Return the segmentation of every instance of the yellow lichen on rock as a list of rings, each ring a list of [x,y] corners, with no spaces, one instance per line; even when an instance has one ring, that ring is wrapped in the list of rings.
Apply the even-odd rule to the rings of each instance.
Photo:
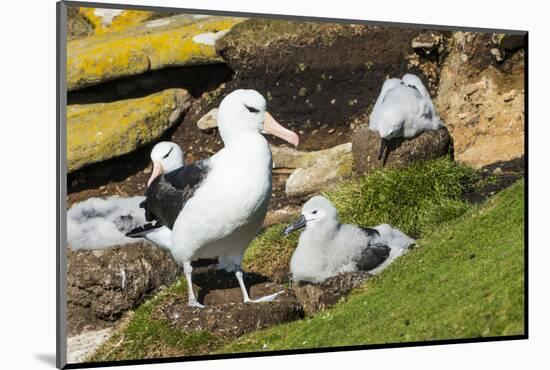
[[[176,122],[181,115],[190,105],[190,97],[187,91],[182,89],[169,89],[146,97],[106,103],[99,103],[83,105],[70,105],[67,109],[67,171],[71,172],[92,163],[95,163],[129,153],[138,148],[157,139]]]
[[[79,9],[81,14],[85,16],[94,26],[95,33],[100,34],[109,32],[118,31],[126,27],[140,24],[157,16],[158,13],[148,11],[128,10],[123,10],[118,14],[117,14],[110,20],[97,15],[97,10],[106,10],[108,9],[90,8],[83,7]]]
[[[67,75],[67,87],[69,91],[75,90],[102,82],[122,77],[140,74],[148,71],[169,67],[221,62],[221,58],[216,54],[215,47],[206,43],[196,42],[192,39],[198,35],[206,33],[213,33],[230,29],[235,24],[243,20],[243,18],[213,17],[198,20],[186,15],[179,15],[151,21],[135,26],[125,28],[120,31],[114,31],[68,42]]]

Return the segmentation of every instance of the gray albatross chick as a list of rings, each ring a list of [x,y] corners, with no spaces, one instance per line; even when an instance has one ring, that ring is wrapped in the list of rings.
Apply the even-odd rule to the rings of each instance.
[[[396,258],[406,252],[409,247],[414,244],[415,240],[387,224],[382,224],[373,228],[362,227],[349,224],[339,224],[337,217],[337,211],[329,200],[321,196],[315,196],[306,202],[302,209],[301,216],[296,222],[285,229],[284,236],[298,229],[306,228],[300,235],[298,245],[292,257],[290,267],[293,280],[320,283],[329,278],[345,272],[367,271],[372,274],[378,274]]]

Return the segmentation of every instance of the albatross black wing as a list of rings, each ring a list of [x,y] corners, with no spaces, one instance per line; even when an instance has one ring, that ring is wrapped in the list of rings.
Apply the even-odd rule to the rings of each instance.
[[[377,267],[383,263],[388,257],[390,253],[391,248],[386,245],[380,244],[368,245],[362,252],[357,262],[357,266],[359,270],[369,271]]]
[[[357,264],[358,269],[365,271],[369,271],[375,268],[384,262],[388,257],[391,249],[387,245],[381,244],[371,244],[374,239],[370,239],[367,246],[362,250],[361,254],[358,259]],[[380,236],[379,231],[373,228],[363,227],[359,227],[367,236],[372,237]]]
[[[360,226],[359,228],[369,236],[380,236],[379,231],[373,228],[364,227]]]
[[[141,238],[145,236],[147,234],[163,226],[159,223],[154,224],[152,223],[147,223],[145,224],[140,226],[133,229],[125,234],[127,237],[134,238]]]
[[[142,204],[146,214],[146,221],[155,221],[172,229],[176,219],[186,202],[192,197],[194,193],[208,173],[208,166],[206,160],[195,162],[158,177],[152,182],[145,194],[146,198]]]

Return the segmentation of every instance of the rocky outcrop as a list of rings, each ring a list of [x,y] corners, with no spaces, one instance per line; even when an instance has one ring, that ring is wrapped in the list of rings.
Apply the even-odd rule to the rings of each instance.
[[[67,36],[68,40],[71,40],[88,36],[94,34],[94,26],[91,21],[80,12],[79,8],[68,6],[67,9]]]
[[[138,148],[157,139],[169,128],[179,121],[182,114],[190,105],[190,96],[186,90],[180,89],[170,89],[142,98],[131,99],[109,103],[101,103],[82,105],[72,105],[67,107],[67,171],[71,172],[92,163],[98,162],[129,153]]]
[[[197,126],[200,130],[208,132],[214,128],[216,128],[218,124],[217,121],[218,112],[218,108],[213,108],[206,114],[200,118],[197,122]]]
[[[93,26],[95,34],[101,34],[120,30],[131,26],[138,25],[146,21],[171,15],[174,13],[166,13],[138,10],[127,10],[117,9],[95,8],[82,7],[78,9],[80,14],[88,20]]]
[[[434,102],[439,113],[454,138],[455,158],[460,161],[478,167],[501,161],[507,161],[524,155],[524,137],[525,71],[523,45],[524,37],[460,32],[454,34],[450,53],[446,59],[441,72],[439,93]],[[508,59],[502,60],[508,54]]]
[[[178,15],[170,17],[157,19],[116,31],[96,35],[71,41],[67,44],[67,90],[72,91],[121,77],[138,75],[150,71],[169,67],[217,63],[222,61],[211,42],[216,36],[200,37],[202,35],[228,30],[235,24],[242,21],[242,18],[212,17],[201,19],[196,19],[188,15]]]
[[[386,157],[379,160],[378,158],[381,141],[380,137],[377,133],[370,130],[366,124],[359,127],[353,136],[353,150],[354,166],[356,171],[361,174],[369,173],[377,169],[385,167],[395,168],[405,166],[415,161],[435,159],[444,156],[453,154],[453,140],[447,128],[443,127],[438,130],[433,130],[427,131],[412,139],[395,139],[391,141],[389,150]]]
[[[351,176],[353,158],[351,152],[352,147],[350,142],[333,148],[312,152],[303,152],[288,148],[282,147],[272,147],[273,161],[273,167],[276,169],[295,169],[290,175],[286,182],[285,193],[290,197],[304,197],[323,190],[328,190],[338,182]]]
[[[67,338],[67,363],[73,363],[84,362],[87,358],[97,350],[101,345],[107,341],[109,337],[113,334],[114,330],[113,328],[106,328],[97,330],[87,331]]]
[[[179,268],[171,256],[169,252],[150,245],[139,243],[99,250],[83,250],[73,251],[68,248],[67,255],[68,272],[67,277],[67,293],[69,333],[80,333],[85,329],[103,327],[106,323],[119,319],[125,311],[135,307],[160,288],[172,282],[179,273]]]

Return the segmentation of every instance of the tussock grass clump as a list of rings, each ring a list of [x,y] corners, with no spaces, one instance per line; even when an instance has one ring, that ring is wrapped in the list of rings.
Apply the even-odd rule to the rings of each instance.
[[[374,226],[383,223],[389,223],[415,238],[442,223],[458,217],[475,206],[460,199],[464,191],[471,188],[477,180],[475,170],[445,158],[423,162],[417,162],[406,168],[380,170],[367,176],[345,182],[329,193],[325,194],[334,204],[338,210],[341,222],[370,226]],[[284,238],[282,234],[285,225],[276,225],[267,229],[254,240],[246,252],[243,264],[245,270],[272,277],[278,275],[282,271],[287,271],[292,254],[296,247],[299,233],[294,233]]]
[[[286,225],[275,225],[268,228],[253,241],[246,251],[243,261],[243,266],[246,271],[253,272],[264,275],[277,278],[283,274],[288,270],[291,257],[293,252],[297,245],[299,233],[294,233],[285,238],[282,233]]]
[[[340,221],[344,223],[354,223],[369,226],[385,223],[389,223],[410,235],[416,237],[442,223],[461,215],[473,206],[460,199],[465,190],[471,187],[475,179],[475,171],[469,167],[455,162],[447,158],[442,158],[429,161],[417,162],[406,168],[379,170],[367,176],[344,183],[336,189],[326,194],[339,211]]]
[[[114,335],[91,356],[87,361],[108,361],[177,356],[201,352],[218,340],[205,331],[187,333],[170,327],[164,319],[153,318],[154,309],[167,299],[175,296],[179,297],[186,296],[186,285],[185,278],[181,278],[167,289],[143,304],[133,312],[125,323],[116,331]]]

